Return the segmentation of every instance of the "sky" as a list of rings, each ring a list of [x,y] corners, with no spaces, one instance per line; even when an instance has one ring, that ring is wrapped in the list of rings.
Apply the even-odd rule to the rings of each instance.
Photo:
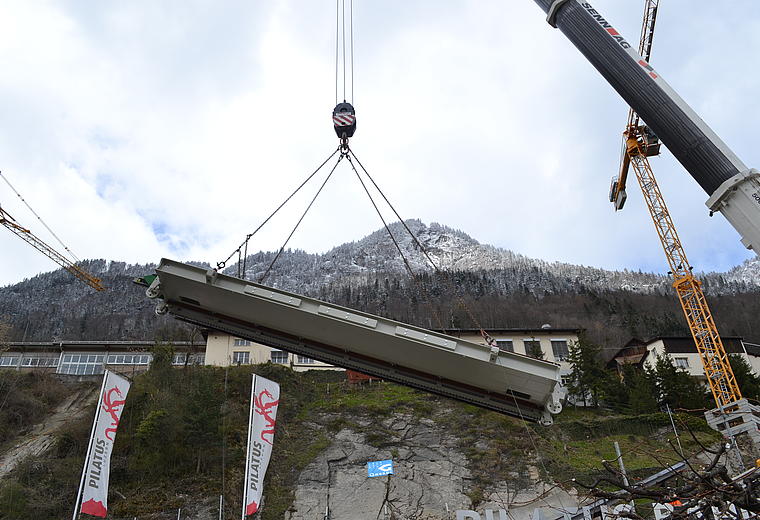
[[[144,263],[166,258],[217,262],[227,257],[338,145],[330,117],[335,101],[335,2],[212,0],[106,2],[25,0],[0,3],[0,170],[77,257]],[[354,2],[354,101],[358,127],[350,146],[402,216],[459,228],[479,241],[537,258],[606,268],[666,272],[665,258],[637,186],[630,182],[625,210],[616,213],[607,199],[610,178],[618,172],[620,137],[628,107],[531,0],[468,1],[398,0]],[[651,64],[748,165],[759,168],[760,84],[760,1],[723,1],[661,0]],[[753,256],[722,216],[708,217],[706,194],[667,151],[651,161],[690,261],[697,271],[724,271]],[[288,246],[318,253],[363,237],[383,226],[349,167],[341,163]],[[6,230],[0,230],[0,287],[58,267]],[[250,241],[249,251],[279,249],[313,196],[326,172],[312,181]],[[594,5],[629,41],[638,41],[644,1],[595,0]],[[5,184],[0,181],[0,206],[56,249],[63,250]]]

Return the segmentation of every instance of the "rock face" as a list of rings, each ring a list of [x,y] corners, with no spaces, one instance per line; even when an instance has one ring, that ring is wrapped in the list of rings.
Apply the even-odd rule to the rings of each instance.
[[[529,471],[528,481],[516,471],[514,480],[495,482],[479,504],[473,505],[471,496],[473,479],[467,458],[458,448],[460,443],[455,431],[447,430],[433,420],[405,414],[398,414],[376,421],[359,417],[356,423],[361,431],[345,427],[334,435],[331,445],[301,472],[295,491],[294,503],[286,515],[286,520],[340,519],[363,520],[436,520],[453,519],[459,509],[481,511],[482,518],[492,518],[484,511],[491,510],[493,518],[498,518],[499,509],[509,510],[512,520],[529,520],[537,507],[577,510],[578,497],[538,481],[538,470]],[[367,461],[393,459],[393,475],[369,478],[367,471]],[[372,433],[373,428],[389,433],[379,444]]]

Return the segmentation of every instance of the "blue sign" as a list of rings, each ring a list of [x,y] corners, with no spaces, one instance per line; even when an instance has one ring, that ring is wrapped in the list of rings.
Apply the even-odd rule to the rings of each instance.
[[[392,460],[384,460],[380,461],[367,462],[368,477],[373,477],[382,476],[386,475],[393,474],[393,465]]]

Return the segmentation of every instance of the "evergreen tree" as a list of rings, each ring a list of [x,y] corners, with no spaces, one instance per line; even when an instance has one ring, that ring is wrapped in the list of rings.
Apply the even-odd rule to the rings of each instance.
[[[570,342],[568,360],[572,367],[568,389],[569,396],[573,397],[577,403],[583,400],[584,406],[598,406],[600,397],[605,387],[610,381],[609,376],[603,367],[600,357],[601,347],[589,341],[585,336],[580,335],[578,342]]]
[[[736,354],[729,354],[729,361],[733,372],[743,397],[757,401],[760,401],[760,378],[753,372],[752,368],[744,358]]]
[[[686,370],[676,367],[670,357],[657,355],[654,372],[650,372],[656,383],[661,402],[669,404],[672,409],[699,409],[712,406],[706,387],[690,375]]]

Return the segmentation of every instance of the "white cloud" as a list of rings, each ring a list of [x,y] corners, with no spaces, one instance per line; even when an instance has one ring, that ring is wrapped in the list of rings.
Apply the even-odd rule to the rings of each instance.
[[[78,256],[145,262],[166,256],[215,262],[226,256],[338,144],[328,119],[334,102],[334,6],[293,0],[262,4],[231,1],[221,2],[97,4],[30,2],[0,5],[0,56],[6,68],[0,80],[0,167]],[[560,32],[550,28],[534,2],[450,2],[445,10],[435,1],[355,3],[356,99],[358,131],[351,145],[402,215],[459,227],[480,240],[536,257],[608,267],[665,271],[665,261],[635,184],[630,187],[627,209],[615,214],[606,199],[609,179],[617,170],[619,138],[627,108]],[[760,43],[760,4],[751,0],[695,8],[686,0],[667,0],[660,11],[652,63],[748,165],[759,165],[753,130],[758,119],[756,49]],[[704,193],[667,152],[654,165],[691,260],[697,269],[725,269],[750,256],[723,217],[708,218]],[[342,164],[289,245],[319,252],[377,229],[381,225],[352,172]],[[11,283],[54,266],[8,232],[1,236],[0,284]],[[277,249],[318,187],[314,182],[262,231],[251,247]],[[597,0],[596,5],[629,39],[636,41],[641,15],[639,4]],[[47,237],[6,187],[0,185],[0,204],[47,241]]]

